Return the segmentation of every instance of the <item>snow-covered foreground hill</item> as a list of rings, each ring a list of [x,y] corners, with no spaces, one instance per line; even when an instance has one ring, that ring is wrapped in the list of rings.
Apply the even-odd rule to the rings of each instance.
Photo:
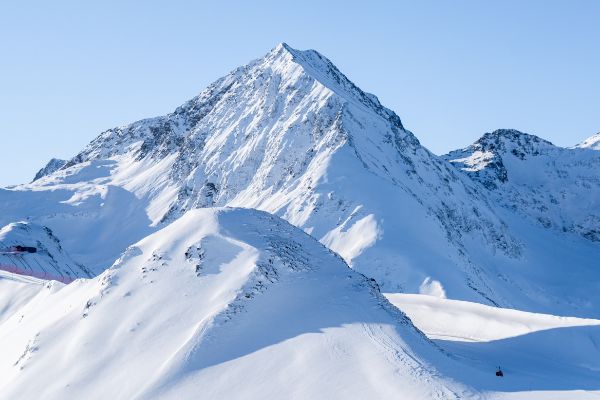
[[[381,295],[375,283],[350,269],[338,256],[301,231],[274,216],[259,211],[238,209],[206,209],[189,212],[172,224],[128,248],[110,269],[92,280],[78,280],[68,285],[11,279],[9,273],[0,276],[0,293],[21,286],[19,301],[0,313],[0,399],[54,399],[77,398],[95,399],[172,398],[236,399],[293,398],[363,399],[370,398],[443,399],[477,393],[464,385],[438,374],[432,362],[448,365],[456,363],[415,329],[410,321]],[[2,303],[14,298],[1,295]]]
[[[148,119],[105,131],[67,163],[53,161],[29,184],[0,190],[0,226],[25,219],[50,228],[73,259],[96,275],[102,273],[128,246],[172,222],[191,209],[215,206],[236,206],[263,210],[281,217],[305,231],[342,256],[351,267],[373,278],[387,291],[421,293],[535,311],[600,318],[600,279],[595,262],[600,256],[600,245],[591,240],[598,225],[594,206],[597,168],[579,173],[597,162],[600,152],[586,149],[586,160],[570,157],[554,172],[568,177],[556,184],[532,188],[536,197],[525,191],[517,203],[501,202],[485,185],[424,148],[395,113],[381,105],[376,97],[359,89],[328,60],[315,51],[298,51],[282,43],[263,57],[233,71],[166,116]],[[561,193],[553,193],[572,177],[578,177],[569,188],[577,191],[552,206]],[[557,229],[548,229],[538,218],[549,213]],[[517,152],[528,150],[527,143],[517,143],[513,149]],[[562,152],[553,152],[552,157],[562,157]]]
[[[1,272],[0,280],[0,399],[67,398],[114,399],[252,399],[257,398],[338,399],[585,399],[600,395],[598,385],[600,320],[554,317],[420,295],[387,294],[392,303],[404,310],[433,341],[429,341],[402,312],[387,301],[374,282],[349,268],[343,260],[304,232],[272,215],[252,209],[206,209],[189,211],[173,223],[128,248],[112,267],[94,279],[79,279],[67,285]],[[495,377],[496,366],[500,365],[506,376]]]

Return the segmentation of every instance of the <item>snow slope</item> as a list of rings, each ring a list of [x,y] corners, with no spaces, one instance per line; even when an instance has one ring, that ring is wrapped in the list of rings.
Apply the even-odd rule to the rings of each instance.
[[[598,133],[588,138],[579,144],[574,147],[576,148],[588,148],[594,150],[600,150],[600,133]]]
[[[489,373],[473,376],[470,370],[441,371],[460,381],[471,385],[484,393],[487,398],[510,399],[592,399],[600,397],[600,386],[597,381],[600,376],[600,353],[597,344],[600,339],[600,320],[586,319],[531,313],[421,295],[385,294],[394,305],[404,310],[414,323],[443,349],[476,370]],[[500,365],[505,377],[497,378],[492,372]]]
[[[32,223],[24,222],[10,224],[0,229],[0,270],[23,275],[68,283],[79,277],[91,277],[92,273],[82,265],[74,261],[62,247],[60,241],[49,228]],[[33,253],[13,251],[15,246],[34,247],[37,251]]]
[[[25,276],[12,273],[0,270],[0,324],[11,317],[33,298],[37,293],[41,291],[47,282],[43,280],[25,275]]]
[[[0,399],[33,398],[56,399],[73,398],[245,398],[381,398],[440,399],[474,395],[478,393],[438,374],[429,362],[455,363],[425,338],[404,315],[387,302],[373,282],[348,268],[343,260],[303,232],[272,215],[253,210],[235,209],[204,209],[189,212],[170,225],[130,247],[111,268],[92,280],[78,280],[66,286],[56,283],[45,287],[0,324]]]
[[[558,316],[520,311],[489,306],[481,304],[440,298],[434,296],[397,293],[393,294],[385,294],[386,298],[410,317],[412,322],[430,338],[455,341],[476,342],[489,342],[556,328],[600,325],[600,320]]]

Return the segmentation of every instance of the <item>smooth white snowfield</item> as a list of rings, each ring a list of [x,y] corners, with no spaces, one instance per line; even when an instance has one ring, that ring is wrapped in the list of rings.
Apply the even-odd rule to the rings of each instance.
[[[384,299],[373,282],[348,268],[341,258],[298,229],[267,213],[243,209],[206,209],[190,211],[170,225],[130,247],[112,267],[93,280],[80,279],[66,286],[56,282],[40,288],[38,282],[32,295],[0,325],[0,399],[56,399],[77,398],[96,399],[171,398],[176,399],[353,398],[386,398],[426,399],[465,398],[478,392],[439,374],[430,363],[434,360],[442,365],[457,364],[416,330],[407,318]]]
[[[460,381],[471,382],[473,386],[485,393],[485,397],[503,399],[600,399],[600,320],[553,316],[499,308],[468,302],[443,299],[425,295],[397,294],[386,294],[387,298],[395,305],[405,311],[412,321],[437,344],[459,361],[478,371],[491,371],[500,366],[504,373],[504,378],[497,378],[492,374],[473,377],[470,371],[448,371],[449,375]]]
[[[445,339],[455,341],[478,342],[486,342],[514,337],[549,329],[571,327],[600,325],[600,320],[570,317],[564,317],[499,308],[476,303],[439,298],[434,296],[396,293],[385,293],[386,298],[409,316],[414,324],[430,338],[435,339]]]
[[[569,178],[541,187],[523,174],[523,182],[531,184],[531,191],[525,192],[523,210],[513,209],[512,202],[501,202],[480,181],[425,149],[392,111],[381,105],[376,97],[359,89],[327,59],[315,51],[298,51],[282,43],[262,57],[226,75],[168,115],[139,121],[103,132],[67,164],[29,184],[0,190],[0,226],[25,219],[52,229],[72,258],[96,274],[100,274],[129,246],[172,221],[189,209],[211,206],[236,206],[256,208],[281,216],[341,255],[354,269],[375,279],[388,292],[426,293],[532,311],[600,318],[600,275],[597,270],[600,246],[587,240],[600,229],[597,211],[599,152],[580,148],[565,162],[559,162],[565,152],[553,151],[545,159],[553,175],[578,177],[562,201],[562,186]],[[548,228],[536,219],[550,209],[554,225]],[[526,144],[518,143],[512,149],[518,152]],[[556,204],[567,205],[558,213]]]

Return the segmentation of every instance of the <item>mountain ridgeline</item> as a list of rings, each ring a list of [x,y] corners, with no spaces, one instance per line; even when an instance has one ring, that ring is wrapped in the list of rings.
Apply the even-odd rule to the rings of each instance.
[[[0,216],[0,226],[25,218],[52,229],[72,258],[96,275],[102,273],[130,245],[179,219],[193,209],[212,207],[239,207],[259,209],[289,221],[342,257],[354,269],[376,280],[384,291],[421,293],[536,311],[568,312],[572,315],[597,316],[599,274],[593,264],[600,254],[600,216],[598,200],[600,152],[594,150],[593,140],[572,149],[559,148],[542,139],[513,130],[500,130],[486,134],[470,147],[439,157],[424,148],[394,112],[381,105],[377,97],[358,88],[326,58],[314,50],[299,51],[281,43],[267,54],[223,77],[168,115],[139,121],[103,132],[70,161],[52,163],[31,183],[0,191],[0,202],[7,211]]]

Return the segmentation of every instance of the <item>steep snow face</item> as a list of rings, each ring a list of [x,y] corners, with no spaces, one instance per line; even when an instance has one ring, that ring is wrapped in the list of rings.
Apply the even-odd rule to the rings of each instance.
[[[68,283],[79,277],[91,277],[92,273],[85,267],[74,261],[62,247],[60,241],[49,228],[26,222],[20,222],[10,224],[0,229],[0,269],[12,273],[50,280],[56,280],[64,283]]]
[[[38,171],[33,179],[33,181],[35,181],[45,176],[49,175],[58,170],[66,165],[68,161],[59,159],[52,158],[43,168]]]
[[[433,361],[449,366],[457,364],[423,337],[403,314],[392,306],[379,292],[374,282],[348,268],[341,258],[298,229],[268,213],[242,209],[225,210],[206,209],[191,211],[170,225],[128,248],[112,267],[93,280],[78,280],[68,285],[47,285],[0,324],[0,399],[33,398],[42,393],[46,399],[83,398],[192,398],[200,395],[207,398],[395,398],[428,399],[463,398],[473,391],[439,375],[430,365]]]
[[[499,130],[485,135],[467,149],[452,152],[445,156],[449,161],[479,181],[491,191],[492,198],[506,208],[531,219],[547,228],[563,232],[573,232],[593,241],[600,242],[600,153],[583,148],[593,146],[592,137],[587,141],[587,145],[569,149],[557,147],[540,138],[513,130]]]
[[[586,148],[594,150],[600,150],[600,133],[598,133],[588,138],[579,144],[574,147],[576,148]]]
[[[191,209],[210,206],[241,206],[270,211],[306,231],[337,252],[356,269],[376,278],[388,290],[418,291],[425,280],[436,281],[449,296],[506,304],[506,284],[494,282],[496,274],[470,257],[474,248],[484,258],[496,256],[514,259],[521,257],[521,244],[513,238],[471,180],[422,147],[412,133],[405,130],[398,116],[350,82],[330,61],[314,51],[296,51],[283,43],[267,54],[210,85],[206,90],[167,116],[144,120],[104,132],[60,170],[37,181],[0,193],[0,201],[6,198],[11,205],[2,217],[5,223],[25,215],[51,226],[76,258],[99,273],[127,246]],[[44,198],[46,210],[41,209],[35,199]]]

